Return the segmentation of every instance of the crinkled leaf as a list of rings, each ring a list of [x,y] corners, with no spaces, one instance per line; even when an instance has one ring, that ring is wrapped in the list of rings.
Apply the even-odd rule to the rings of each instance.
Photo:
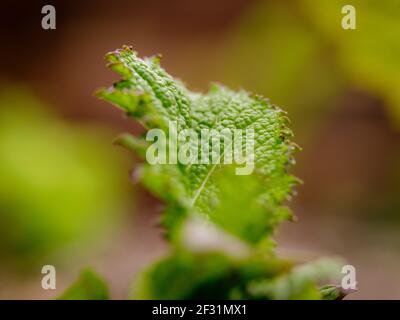
[[[214,129],[220,132],[224,129],[253,129],[255,133],[254,141],[255,151],[255,167],[254,174],[259,181],[257,186],[245,194],[237,193],[237,202],[243,210],[248,205],[252,212],[235,212],[231,219],[227,218],[230,208],[226,202],[232,200],[232,195],[229,190],[224,193],[215,178],[224,166],[217,164],[164,164],[152,165],[145,163],[137,172],[145,186],[162,199],[167,204],[163,221],[169,233],[179,225],[188,214],[200,214],[208,216],[219,225],[245,240],[256,243],[271,233],[276,222],[288,217],[287,211],[281,204],[288,198],[297,179],[287,173],[288,167],[293,160],[291,155],[296,146],[290,142],[291,132],[287,127],[288,120],[282,111],[261,97],[250,94],[243,90],[236,92],[219,85],[213,85],[207,94],[202,94],[189,91],[186,87],[163,70],[158,57],[140,59],[129,46],[106,55],[110,68],[122,75],[122,80],[109,88],[99,90],[98,96],[120,107],[130,116],[136,119],[148,129],[160,128],[167,133],[172,121],[175,121],[174,129],[178,131],[185,129],[192,129],[200,136],[201,129]],[[119,140],[121,144],[128,146],[144,157],[148,143],[142,138],[126,136]],[[243,181],[240,176],[229,177],[231,185],[240,185]],[[217,158],[224,159],[224,150],[222,147]],[[257,225],[256,233],[248,232]],[[243,136],[242,144],[245,145],[247,136]],[[239,215],[246,215],[246,219],[241,219]],[[241,228],[240,220],[245,222]]]

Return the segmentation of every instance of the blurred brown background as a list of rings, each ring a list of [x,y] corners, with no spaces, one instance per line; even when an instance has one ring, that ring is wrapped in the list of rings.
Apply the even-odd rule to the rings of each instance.
[[[67,1],[30,2],[2,1],[0,86],[4,88],[23,85],[67,123],[83,125],[94,123],[113,132],[100,143],[111,145],[114,134],[123,131],[138,133],[141,129],[137,124],[124,118],[120,111],[93,97],[95,89],[118,80],[117,76],[105,67],[104,54],[124,44],[132,45],[141,56],[163,53],[162,63],[166,70],[180,78],[193,90],[206,90],[210,81],[222,82],[234,88],[241,87],[264,95],[289,112],[296,141],[304,150],[298,154],[294,171],[305,183],[297,188],[298,194],[290,204],[298,219],[296,223],[286,223],[279,230],[277,237],[281,253],[311,256],[338,254],[356,267],[359,291],[350,297],[364,299],[400,299],[400,232],[400,148],[398,112],[399,65],[400,11],[395,1],[382,1],[380,6],[367,1],[357,13],[358,30],[345,31],[340,28],[341,1],[333,1],[332,8],[323,1],[264,1],[248,0],[210,1],[106,1]],[[124,298],[136,271],[167,250],[159,229],[154,228],[161,203],[136,186],[136,196],[127,200],[129,209],[124,210],[127,223],[121,223],[113,236],[96,250],[68,252],[61,260],[41,260],[38,265],[55,263],[59,271],[56,291],[43,291],[40,286],[40,267],[28,268],[24,275],[16,273],[2,261],[0,267],[0,298],[48,298],[58,295],[74,278],[83,265],[92,265],[109,280],[114,298]],[[57,14],[57,30],[41,29],[41,7],[45,4],[54,4]],[[130,164],[112,168],[122,172],[127,181]],[[122,157],[132,157],[117,147],[111,147]],[[129,186],[123,186],[128,193],[135,193]]]

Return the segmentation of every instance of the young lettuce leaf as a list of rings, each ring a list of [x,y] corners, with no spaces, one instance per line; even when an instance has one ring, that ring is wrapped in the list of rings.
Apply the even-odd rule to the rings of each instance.
[[[124,47],[106,55],[110,68],[122,75],[122,80],[116,83],[112,87],[99,89],[97,96],[123,109],[129,117],[135,118],[147,129],[162,129],[166,134],[167,160],[175,157],[169,150],[174,133],[187,129],[194,130],[200,137],[202,129],[209,129],[211,139],[221,139],[214,134],[225,130],[241,130],[252,129],[254,134],[254,170],[251,175],[257,178],[251,181],[245,176],[229,175],[229,186],[217,178],[224,164],[171,163],[167,164],[150,164],[146,162],[138,170],[138,174],[145,186],[166,203],[166,207],[163,222],[170,236],[188,215],[205,215],[229,232],[252,244],[256,244],[270,235],[277,223],[291,217],[289,210],[281,204],[291,195],[292,187],[299,181],[288,173],[288,168],[293,161],[292,155],[297,146],[290,141],[292,134],[287,126],[288,120],[284,112],[262,97],[250,94],[243,90],[236,92],[219,85],[213,85],[207,94],[192,92],[161,68],[159,56],[141,59],[130,47]],[[149,144],[144,137],[139,138],[128,135],[119,138],[120,143],[133,149],[144,158]],[[237,192],[235,196],[229,188],[238,187],[243,183],[250,186],[251,191]],[[227,146],[223,146],[217,155],[211,154],[221,160],[225,159]],[[241,140],[242,146],[246,144],[248,137],[244,135]],[[183,143],[177,140],[177,150]],[[232,207],[236,203],[240,204],[239,208]]]

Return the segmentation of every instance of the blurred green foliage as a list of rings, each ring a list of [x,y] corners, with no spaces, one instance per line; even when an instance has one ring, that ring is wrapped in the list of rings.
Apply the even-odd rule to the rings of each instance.
[[[309,19],[311,27],[315,29],[331,46],[333,52],[332,57],[343,74],[352,84],[377,96],[384,99],[394,123],[400,126],[400,35],[400,2],[396,0],[377,1],[373,0],[355,0],[350,3],[344,0],[322,0],[316,6],[315,1],[307,0],[300,1],[305,16]],[[340,27],[343,15],[339,14],[343,5],[352,4],[356,8],[357,26],[356,30],[345,30]]]
[[[81,271],[78,280],[68,288],[58,299],[61,300],[108,300],[109,298],[107,285],[103,279],[90,269],[85,269]]]
[[[343,93],[347,90],[357,88],[379,97],[385,101],[394,124],[400,125],[400,41],[400,2],[396,0],[375,1],[371,0],[355,0],[350,3],[344,0],[303,0],[285,1],[271,0],[257,2],[244,16],[233,31],[221,63],[225,76],[225,82],[236,87],[250,88],[269,97],[273,103],[284,106],[290,113],[298,140],[304,145],[307,140],[324,121]],[[341,23],[343,16],[341,9],[345,4],[352,4],[356,10],[356,30],[343,30]]]
[[[184,251],[180,250],[161,260],[152,266],[142,274],[138,281],[134,297],[138,299],[234,299],[247,298],[247,285],[249,281],[254,281],[258,279],[272,278],[284,272],[285,269],[289,269],[290,264],[287,262],[271,260],[264,260],[261,258],[235,259],[221,252],[194,253],[189,251]]]
[[[274,103],[285,108],[294,120],[292,126],[298,140],[304,142],[320,124],[321,118],[326,115],[326,111],[333,107],[335,99],[342,85],[341,80],[333,62],[329,58],[329,47],[325,47],[319,38],[299,14],[293,2],[287,1],[261,1],[251,8],[242,18],[236,29],[232,33],[225,54],[225,58],[221,65],[224,75],[224,81],[231,86],[248,88],[266,96]]]
[[[249,284],[248,290],[253,297],[268,299],[285,300],[310,300],[321,299],[334,300],[338,299],[341,293],[338,286],[328,285],[318,288],[316,283],[330,279],[336,274],[336,279],[341,279],[338,273],[340,262],[332,259],[320,259],[307,264],[294,267],[291,271],[279,276],[275,278],[258,281],[254,281]]]
[[[128,166],[125,160],[120,159],[118,152],[112,149],[110,132],[97,126],[89,125],[68,124],[50,112],[27,90],[19,88],[7,88],[0,93],[0,174],[1,178],[0,191],[0,255],[7,256],[11,262],[15,258],[26,265],[72,245],[87,245],[93,237],[99,240],[105,237],[107,232],[119,219],[121,214],[127,207],[127,179],[122,168]]]
[[[178,240],[173,242],[173,248],[171,253],[151,266],[141,274],[134,287],[132,297],[139,299],[262,299],[266,300],[279,299],[300,299],[307,300],[327,298],[336,298],[332,289],[329,297],[319,290],[319,283],[327,281],[337,282],[340,278],[340,266],[342,262],[338,259],[322,259],[307,264],[299,265],[292,261],[277,258],[274,254],[268,254],[263,250],[253,250],[234,238],[209,223],[198,221],[187,221],[183,226]]]

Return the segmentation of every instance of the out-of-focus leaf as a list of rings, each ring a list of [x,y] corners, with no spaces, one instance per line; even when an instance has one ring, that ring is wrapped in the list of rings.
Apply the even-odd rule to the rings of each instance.
[[[32,95],[28,90],[20,88],[9,88],[0,92],[0,174],[2,183],[0,185],[0,254],[9,257],[8,261],[22,262],[25,267],[61,250],[79,244],[81,248],[92,243],[101,233],[103,239],[119,220],[121,214],[127,207],[127,195],[129,184],[126,173],[130,163],[121,158],[112,142],[114,134],[100,126],[88,125],[70,124],[56,116]]]
[[[313,0],[300,0],[299,3],[304,13],[312,22],[312,27],[318,31],[326,42],[330,42],[332,49],[332,56],[348,80],[352,81],[356,86],[382,97],[388,106],[393,119],[400,125],[400,40],[400,2],[396,0],[377,1],[373,0],[355,0],[350,2],[345,0],[320,0],[317,5]],[[344,16],[341,12],[342,7],[349,4],[355,7],[356,13],[356,30],[346,30],[342,28],[341,21]]]
[[[169,256],[163,259],[152,266],[142,274],[138,281],[134,292],[133,297],[139,299],[228,299],[240,297],[243,298],[246,294],[245,288],[247,283],[251,280],[273,277],[279,274],[289,267],[289,263],[271,259],[266,261],[259,257],[250,257],[246,259],[235,259],[221,252],[213,252],[193,253],[189,251],[176,251]]]
[[[58,299],[61,300],[109,300],[108,288],[104,280],[98,275],[90,269],[84,269],[81,273],[77,281],[68,288]]]
[[[319,289],[319,290],[323,300],[339,300],[343,299],[346,295],[346,294],[341,288],[341,287],[334,285],[326,285],[320,288]]]
[[[338,281],[340,278],[341,262],[324,258],[308,264],[297,266],[289,273],[273,279],[267,279],[259,282],[255,281],[249,285],[248,289],[252,296],[265,299],[292,300],[311,300],[325,298],[333,298],[335,296],[333,291],[322,291],[318,290],[318,283],[322,281]]]
[[[342,87],[342,80],[334,61],[330,60],[331,54],[329,45],[319,37],[318,30],[313,30],[309,24],[299,12],[296,1],[285,1],[274,0],[256,2],[241,19],[233,30],[227,45],[221,63],[223,70],[225,82],[231,86],[249,88],[268,97],[277,104],[285,107],[292,120],[292,125],[298,139],[303,145],[328,115]]]
[[[340,273],[340,262],[336,259],[324,259],[302,265],[295,265],[291,262],[258,252],[251,248],[247,250],[235,240],[221,230],[217,236],[213,227],[209,225],[209,229],[202,228],[196,230],[192,227],[183,232],[183,236],[179,238],[179,242],[175,243],[174,250],[166,257],[155,263],[142,273],[134,287],[133,298],[142,299],[262,299],[266,300],[281,299],[319,299],[332,297],[333,293],[321,292],[318,288],[320,282],[336,282]],[[201,235],[196,231],[202,231]],[[201,224],[197,221],[196,226]]]

